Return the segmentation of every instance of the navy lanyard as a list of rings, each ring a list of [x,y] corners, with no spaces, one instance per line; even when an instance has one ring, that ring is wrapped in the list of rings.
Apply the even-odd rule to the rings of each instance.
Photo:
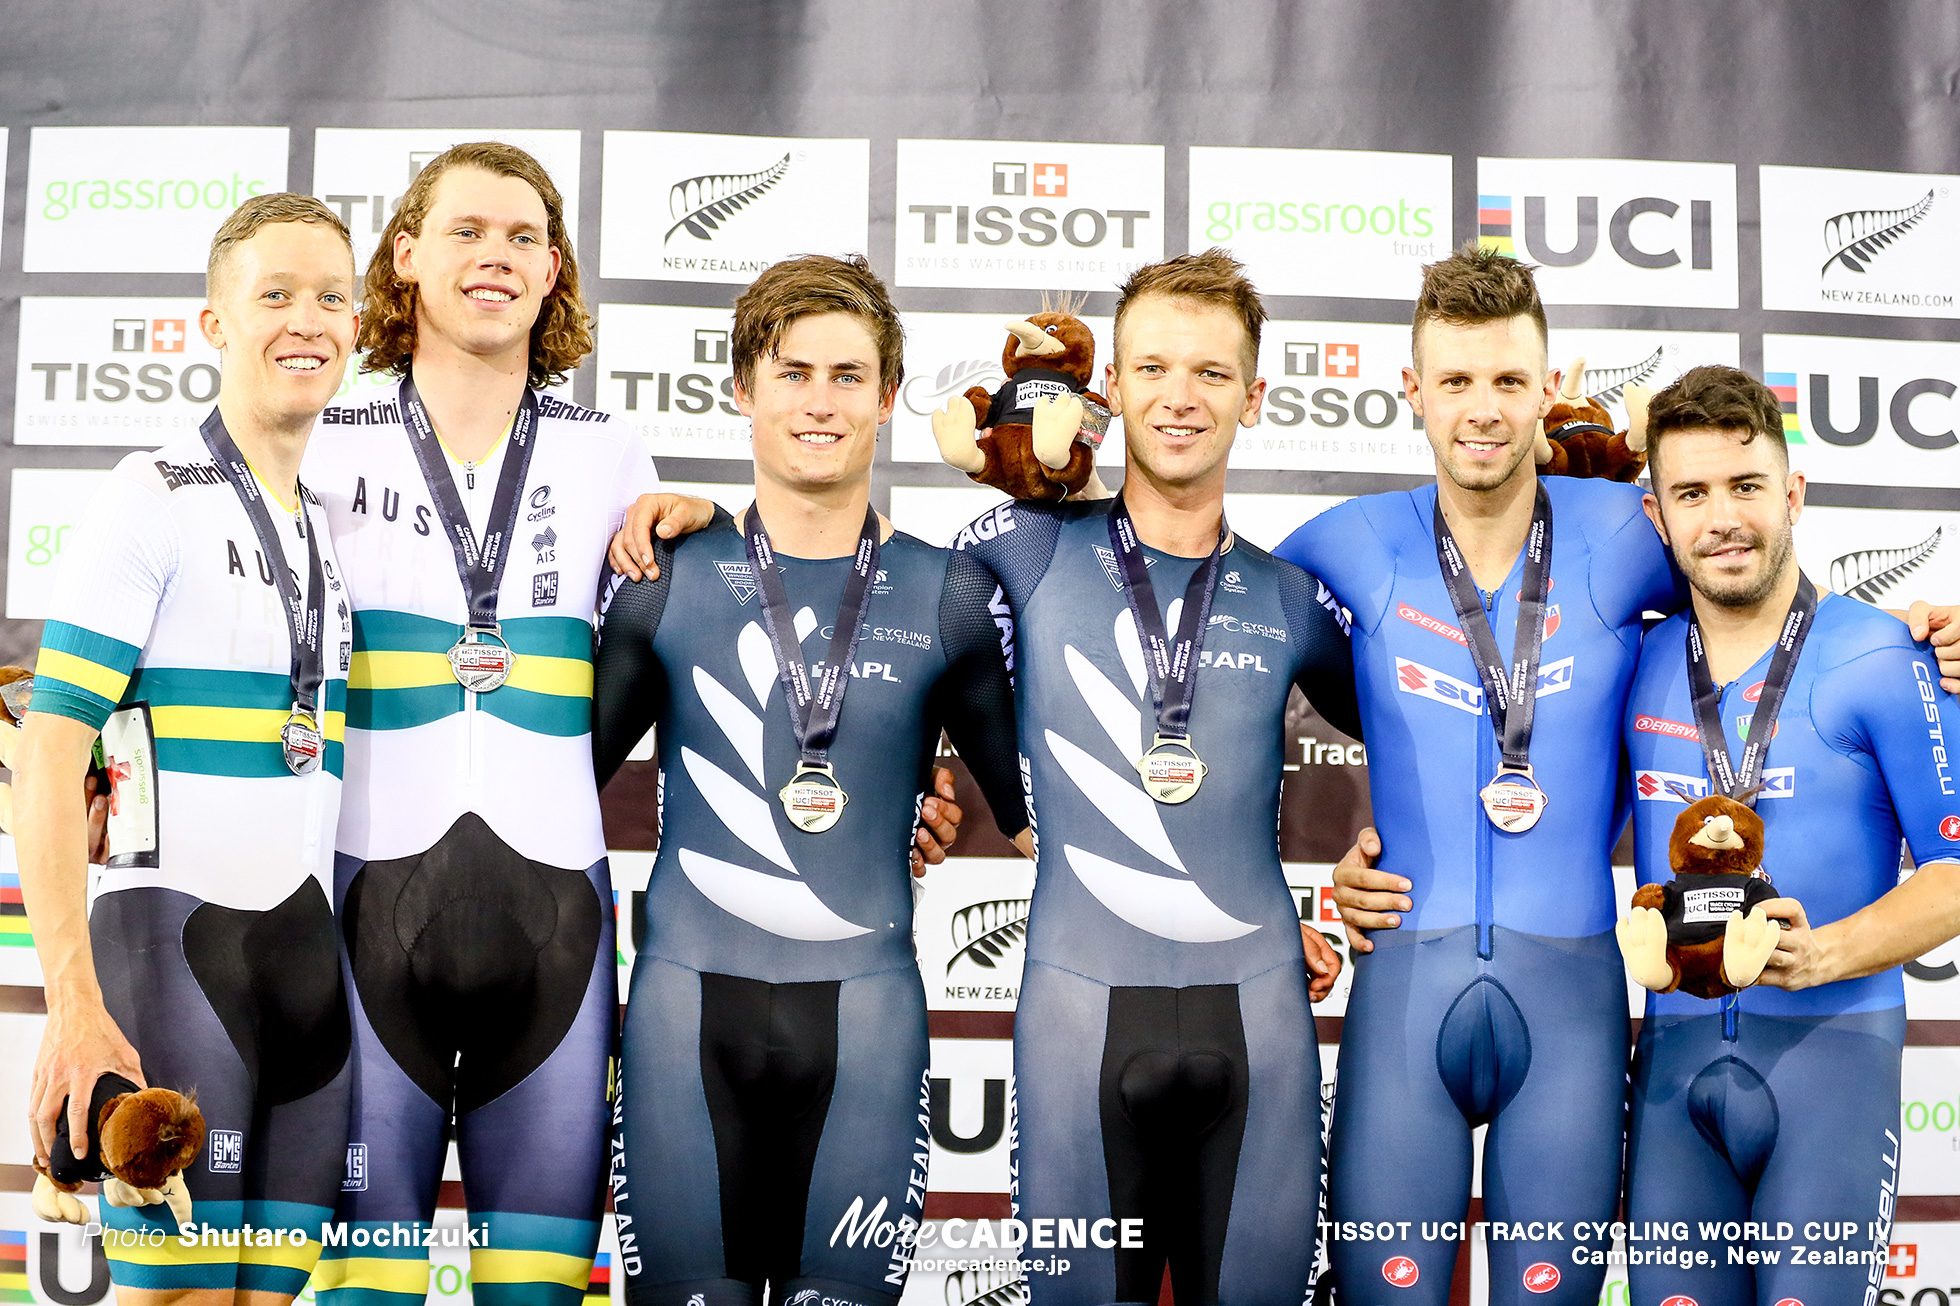
[[[1544,609],[1549,590],[1549,569],[1553,535],[1552,508],[1543,481],[1537,485],[1531,522],[1526,541],[1521,592],[1514,639],[1514,654],[1508,675],[1484,607],[1468,567],[1443,517],[1440,493],[1433,513],[1436,544],[1442,574],[1478,671],[1507,769],[1520,770],[1527,768],[1544,628]]]
[[[1157,735],[1161,740],[1182,741],[1189,739],[1189,721],[1196,685],[1196,676],[1227,530],[1222,511],[1217,542],[1188,582],[1175,640],[1170,636],[1151,583],[1143,548],[1120,492],[1115,497],[1108,516],[1108,533],[1119,564],[1124,592],[1142,638],[1151,696],[1157,713]]]
[[[1799,571],[1796,592],[1784,621],[1748,732],[1740,766],[1732,763],[1720,714],[1719,697],[1708,665],[1701,627],[1690,610],[1687,646],[1688,672],[1698,731],[1711,782],[1718,792],[1753,807],[1776,720],[1794,672],[1797,659],[1812,623],[1818,600],[1813,584]]]

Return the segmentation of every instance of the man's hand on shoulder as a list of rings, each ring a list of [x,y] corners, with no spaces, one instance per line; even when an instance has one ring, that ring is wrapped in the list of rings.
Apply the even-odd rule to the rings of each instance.
[[[608,560],[614,572],[635,581],[657,579],[659,572],[654,560],[654,537],[672,539],[704,528],[713,520],[715,506],[711,501],[696,497],[665,492],[640,496],[628,510],[622,525],[612,538],[608,550]]]
[[[1905,617],[1914,642],[1931,642],[1941,676],[1941,687],[1951,693],[1960,693],[1960,605],[1935,606],[1919,599],[1912,604]]]
[[[1402,922],[1398,913],[1410,910],[1413,904],[1405,895],[1412,886],[1403,877],[1373,869],[1381,851],[1381,841],[1373,827],[1364,827],[1351,848],[1333,870],[1334,896],[1353,953],[1372,952],[1373,945],[1364,931],[1398,928]]]

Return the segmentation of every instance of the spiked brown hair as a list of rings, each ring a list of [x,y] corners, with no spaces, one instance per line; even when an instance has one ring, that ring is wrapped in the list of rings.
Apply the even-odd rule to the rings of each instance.
[[[236,247],[248,240],[265,226],[290,222],[303,222],[327,227],[348,244],[350,268],[352,263],[351,240],[347,226],[332,209],[313,196],[289,192],[279,192],[255,196],[247,200],[231,213],[213,236],[207,264],[207,297],[214,297]]]
[[[1446,258],[1424,267],[1422,286],[1415,305],[1412,332],[1412,356],[1418,374],[1422,366],[1422,328],[1434,320],[1452,326],[1476,326],[1526,315],[1535,324],[1542,344],[1547,341],[1547,322],[1531,266],[1494,250],[1467,243]]]
[[[861,320],[871,335],[878,353],[880,396],[890,396],[903,380],[903,328],[887,289],[861,253],[842,258],[814,254],[783,260],[764,270],[736,302],[730,348],[734,378],[744,391],[753,395],[757,364],[777,352],[785,329],[798,318],[829,313],[846,313]]]

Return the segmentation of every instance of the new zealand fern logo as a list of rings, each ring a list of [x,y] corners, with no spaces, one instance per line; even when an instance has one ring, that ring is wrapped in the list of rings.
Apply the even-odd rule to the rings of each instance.
[[[1657,348],[1644,358],[1628,366],[1607,368],[1587,367],[1585,376],[1587,393],[1603,405],[1611,405],[1622,401],[1625,387],[1630,384],[1647,385],[1661,368],[1665,346]]]
[[[747,174],[707,174],[684,179],[674,184],[669,191],[670,215],[675,221],[663,240],[663,246],[684,229],[699,240],[711,241],[724,222],[758,199],[777,184],[790,168],[791,156],[787,151],[781,159],[765,170]]]
[[[1834,558],[1829,565],[1830,589],[1873,605],[1908,574],[1929,560],[1940,546],[1943,528],[1936,528],[1931,535],[1916,544],[1897,548],[1859,550]]]
[[[963,958],[985,968],[995,968],[997,958],[1024,941],[1031,899],[1002,899],[978,902],[955,913],[951,922],[951,935],[954,951],[946,966],[947,973]]]
[[[1874,257],[1924,218],[1933,205],[1934,193],[1931,189],[1911,207],[1889,210],[1856,210],[1831,217],[1824,223],[1824,237],[1828,255],[1819,276],[1827,275],[1834,264],[1841,265],[1850,272],[1863,274]]]

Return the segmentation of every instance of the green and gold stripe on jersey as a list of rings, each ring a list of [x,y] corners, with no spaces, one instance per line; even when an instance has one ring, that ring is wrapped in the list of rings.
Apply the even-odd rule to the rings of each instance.
[[[397,611],[372,609],[354,611],[353,655],[348,678],[347,722],[352,728],[378,731],[411,729],[464,711],[464,690],[455,677],[446,653],[465,633],[460,624]],[[477,708],[537,735],[578,737],[590,732],[593,683],[592,628],[586,620],[562,617],[527,617],[502,620],[501,633],[516,657],[511,676],[501,688],[477,695]]]
[[[160,770],[239,778],[281,778],[289,776],[279,735],[293,708],[290,678],[272,673],[135,665],[138,648],[68,623],[48,621],[37,665],[32,709],[71,717],[99,729],[112,711],[125,704],[148,702]],[[347,702],[344,681],[325,682],[322,727],[327,743],[324,766],[334,776],[342,775]]]

